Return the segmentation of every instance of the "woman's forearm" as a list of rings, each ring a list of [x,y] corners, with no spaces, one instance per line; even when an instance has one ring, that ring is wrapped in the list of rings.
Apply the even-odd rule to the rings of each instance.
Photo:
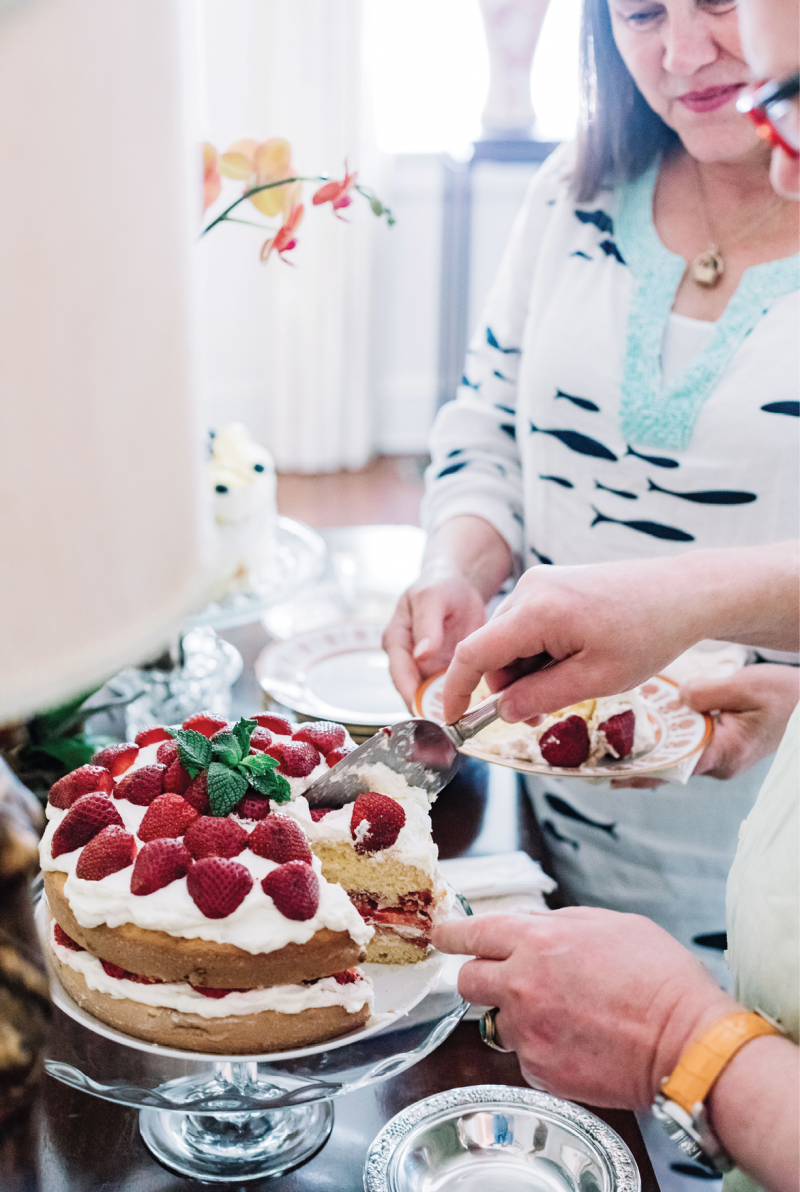
[[[747,1044],[733,1059],[716,1082],[708,1101],[710,1120],[715,1134],[743,1171],[770,1192],[797,1192],[800,1180],[800,1048],[788,1040],[772,1036],[759,1039]]]
[[[495,595],[512,570],[512,553],[506,541],[489,522],[475,515],[460,515],[447,520],[430,536],[426,549],[421,570],[421,580],[434,582],[456,576],[466,579],[482,596],[486,604]]]

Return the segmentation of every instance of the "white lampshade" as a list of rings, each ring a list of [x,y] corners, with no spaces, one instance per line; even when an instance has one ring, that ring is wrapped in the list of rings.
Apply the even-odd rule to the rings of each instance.
[[[194,371],[192,250],[200,224],[200,163],[193,112],[190,11],[178,0],[30,0],[0,10],[0,571],[0,723],[24,716],[87,688],[159,647],[201,598],[211,522],[202,483],[203,429]]]

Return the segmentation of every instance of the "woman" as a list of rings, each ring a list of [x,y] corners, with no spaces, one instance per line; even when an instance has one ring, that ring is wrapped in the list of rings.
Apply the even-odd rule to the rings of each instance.
[[[539,171],[517,223],[468,359],[459,398],[441,411],[432,434],[425,516],[430,538],[422,575],[401,600],[385,639],[395,681],[407,700],[420,678],[447,666],[457,642],[484,622],[484,606],[509,575],[534,565],[600,562],[708,547],[756,544],[797,537],[797,257],[797,209],[769,188],[769,149],[734,106],[750,76],[740,48],[735,5],[687,0],[585,0],[583,42],[587,124],[577,145],[559,149]],[[766,762],[723,784],[704,776],[652,793],[591,787],[579,781],[530,781],[529,788],[562,888],[574,902],[646,913],[709,961],[724,936],[724,885],[739,831],[766,771]],[[792,700],[785,698],[778,719],[788,720]]]

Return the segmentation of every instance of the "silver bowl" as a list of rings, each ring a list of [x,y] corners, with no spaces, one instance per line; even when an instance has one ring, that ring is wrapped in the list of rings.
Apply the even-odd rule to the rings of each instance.
[[[450,1090],[417,1103],[395,1116],[375,1139],[369,1151],[364,1173],[364,1192],[593,1192],[640,1192],[641,1180],[634,1158],[620,1136],[595,1115],[577,1105],[537,1091],[501,1085],[481,1085]]]

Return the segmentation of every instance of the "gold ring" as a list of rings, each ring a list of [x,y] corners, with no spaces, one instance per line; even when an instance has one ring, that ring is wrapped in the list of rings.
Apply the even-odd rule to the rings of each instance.
[[[497,1037],[495,1021],[496,1016],[499,1011],[497,1006],[486,1011],[479,1020],[479,1030],[482,1041],[489,1047],[496,1051],[506,1054],[512,1054],[514,1050],[504,1048],[496,1041]]]

